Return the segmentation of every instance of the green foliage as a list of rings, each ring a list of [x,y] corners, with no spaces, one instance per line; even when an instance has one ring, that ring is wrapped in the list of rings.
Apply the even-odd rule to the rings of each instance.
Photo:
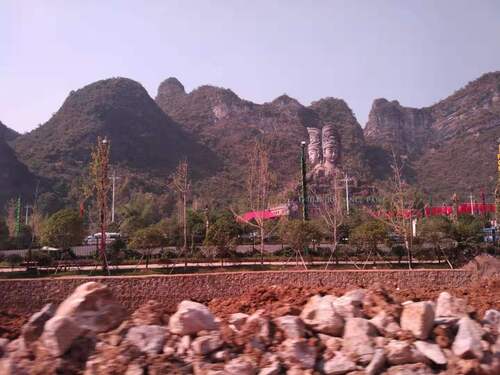
[[[388,236],[388,231],[386,225],[380,221],[371,219],[364,222],[358,226],[353,229],[351,233],[350,240],[355,244],[361,247],[375,249],[378,243],[382,242],[386,240]]]
[[[26,248],[30,247],[31,244],[32,246],[32,231],[30,226],[23,224],[21,224],[19,229],[19,233],[17,238],[14,239],[10,242],[14,242],[17,246],[19,248]]]
[[[240,229],[233,216],[229,213],[225,213],[218,218],[215,222],[210,225],[205,240],[204,244],[209,247],[215,250],[215,252],[220,258],[224,258],[230,256],[236,248],[237,243],[237,239]]]
[[[164,246],[166,245],[166,239],[164,235],[160,229],[155,226],[151,226],[146,228],[140,229],[135,232],[130,239],[129,243],[129,247],[133,249],[147,250]]]
[[[45,245],[51,246],[63,249],[69,249],[71,246],[80,245],[84,237],[84,232],[83,221],[79,214],[76,210],[69,209],[65,209],[57,212],[51,216],[49,218],[45,224],[42,233],[42,243]]]
[[[160,214],[157,208],[158,206],[152,194],[142,194],[140,193],[133,196],[133,198],[125,205],[121,208],[120,213],[123,219],[120,225],[121,232],[126,235],[131,235],[138,230],[148,227],[156,223],[160,220]]]
[[[439,243],[442,240],[451,236],[453,227],[452,224],[448,218],[440,216],[435,217],[425,218],[417,229],[418,235],[425,240],[435,244]]]
[[[469,215],[460,215],[457,222],[453,226],[453,231],[452,231],[454,239],[460,242],[477,242],[481,241],[482,233],[481,231],[485,224],[483,219]]]
[[[299,251],[310,245],[310,243],[314,240],[319,242],[322,237],[321,231],[316,224],[312,222],[294,219],[292,220],[286,220],[281,223],[280,230],[280,236],[283,242],[289,245],[293,249]]]

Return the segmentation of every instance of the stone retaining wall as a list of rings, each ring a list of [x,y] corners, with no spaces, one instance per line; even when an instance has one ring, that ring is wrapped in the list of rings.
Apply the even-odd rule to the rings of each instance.
[[[256,286],[289,285],[300,287],[314,287],[325,286],[341,288],[354,287],[367,287],[377,282],[389,288],[422,288],[437,287],[444,289],[464,286],[474,281],[474,273],[463,270],[421,270],[409,271],[395,270],[393,271],[279,271],[257,272],[219,273],[182,275],[122,277],[80,277],[58,278],[0,280],[0,311],[10,311],[20,313],[33,313],[49,302],[59,303],[69,295],[78,285],[90,281],[100,281],[111,287],[116,297],[130,310],[135,309],[148,300],[153,299],[161,301],[171,310],[175,310],[177,303],[184,299],[191,299],[202,302],[207,302],[216,297],[228,297],[237,296]]]

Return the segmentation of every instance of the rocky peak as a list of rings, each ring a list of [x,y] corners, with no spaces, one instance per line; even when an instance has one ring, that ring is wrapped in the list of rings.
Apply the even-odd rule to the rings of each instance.
[[[19,132],[18,134],[15,130],[9,128],[0,121],[0,140],[4,140],[7,142],[13,141],[13,140],[19,136]]]
[[[186,94],[185,89],[181,82],[175,77],[170,77],[163,81],[160,85],[158,89],[158,97],[170,98],[173,97],[182,96]]]
[[[299,108],[303,107],[301,103],[297,100],[285,94],[284,94],[272,100],[271,104],[279,108],[289,108],[287,107],[295,108]]]
[[[429,110],[425,109],[419,109],[401,106],[397,100],[391,101],[381,98],[374,101],[369,115],[369,119],[364,130],[365,140],[370,144],[375,144],[381,147],[387,151],[394,151],[399,154],[404,155],[412,155],[416,153],[420,153],[427,142],[430,135],[429,131],[432,121]]]

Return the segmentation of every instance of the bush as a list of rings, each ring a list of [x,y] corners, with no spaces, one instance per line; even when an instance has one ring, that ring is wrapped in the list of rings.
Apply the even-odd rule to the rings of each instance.
[[[10,254],[6,256],[5,260],[9,266],[13,267],[18,266],[22,263],[24,259],[21,255],[17,254]]]
[[[53,263],[53,258],[48,254],[41,252],[34,252],[32,255],[32,261],[33,261],[37,262],[38,266],[44,267],[48,267],[52,265]]]

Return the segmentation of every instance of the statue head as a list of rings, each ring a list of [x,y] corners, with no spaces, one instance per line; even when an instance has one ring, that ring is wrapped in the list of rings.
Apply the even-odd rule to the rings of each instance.
[[[332,124],[327,124],[322,129],[322,143],[323,159],[325,163],[329,163],[333,164],[337,161],[339,156],[338,147],[338,138],[335,130]]]
[[[321,130],[317,128],[307,128],[308,134],[309,135],[308,154],[309,160],[312,165],[318,164],[321,160]]]

